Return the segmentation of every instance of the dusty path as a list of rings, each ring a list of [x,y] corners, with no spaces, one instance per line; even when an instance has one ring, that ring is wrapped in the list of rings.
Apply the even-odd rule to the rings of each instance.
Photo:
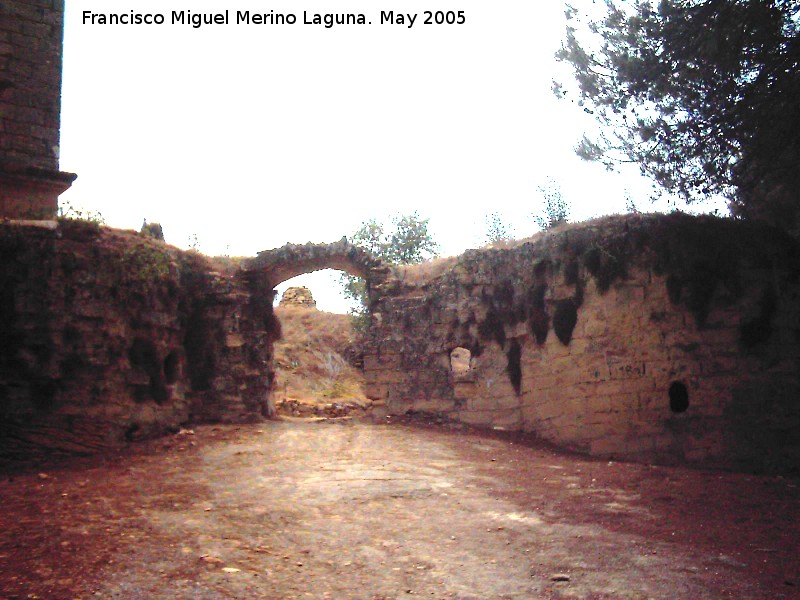
[[[405,598],[415,596],[434,598],[792,598],[800,596],[798,541],[800,495],[797,480],[592,461],[522,444],[522,440],[425,427],[342,422],[275,422],[243,427],[202,427],[193,433],[137,447],[132,455],[110,460],[38,468],[33,472],[0,477],[0,596],[7,598]]]

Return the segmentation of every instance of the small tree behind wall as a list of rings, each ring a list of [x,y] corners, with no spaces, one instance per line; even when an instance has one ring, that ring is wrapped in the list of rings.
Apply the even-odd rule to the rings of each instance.
[[[438,245],[433,239],[428,227],[429,219],[421,219],[415,211],[414,214],[399,216],[392,219],[391,226],[387,227],[373,218],[366,221],[360,227],[349,239],[351,243],[364,249],[391,266],[407,264],[416,264],[438,256]],[[363,328],[366,324],[366,316],[368,312],[368,300],[365,280],[358,277],[343,273],[340,280],[346,298],[356,301],[357,305],[352,312],[356,318],[358,326]]]

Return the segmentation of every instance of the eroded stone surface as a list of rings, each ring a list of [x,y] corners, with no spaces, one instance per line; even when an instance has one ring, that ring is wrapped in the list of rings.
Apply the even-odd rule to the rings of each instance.
[[[280,306],[288,306],[315,309],[316,307],[316,303],[310,290],[306,287],[290,287],[285,290],[281,298]]]
[[[16,219],[52,219],[56,216],[58,195],[68,188],[75,178],[74,174],[58,172],[62,59],[64,0],[26,0],[15,2],[4,2],[0,19],[0,133],[0,217]]]
[[[800,256],[797,242],[769,229],[728,220],[677,215],[615,217],[552,231],[513,247],[470,252],[423,272],[393,271],[348,244],[290,246],[258,256],[232,277],[216,274],[202,258],[132,234],[65,222],[57,231],[9,226],[3,228],[2,312],[0,382],[4,452],[17,452],[27,444],[52,449],[91,450],[126,436],[131,439],[157,434],[187,421],[243,421],[271,414],[272,346],[281,329],[272,312],[273,285],[285,277],[317,268],[336,267],[368,277],[372,319],[363,359],[369,397],[382,413],[433,412],[468,424],[533,432],[559,445],[597,455],[649,461],[788,471],[800,464]]]
[[[0,226],[0,246],[3,258],[0,282],[0,457],[26,457],[38,453],[80,453],[101,451],[126,441],[173,431],[188,421],[243,421],[269,414],[268,393],[271,373],[272,305],[249,293],[247,281],[215,274],[202,256],[179,250],[144,236],[95,226],[90,223],[63,221],[56,230],[8,225]]]
[[[254,258],[243,262],[244,269],[263,278],[265,287],[272,288],[280,283],[298,275],[328,268],[338,269],[365,279],[370,284],[376,284],[385,280],[389,274],[389,269],[378,259],[359,247],[350,243],[346,238],[330,244],[287,244],[280,248],[261,252]]]
[[[795,242],[773,231],[734,221],[678,215],[630,216],[592,222],[546,233],[513,248],[467,252],[434,278],[408,276],[404,281],[390,280],[376,290],[371,339],[364,357],[369,398],[386,403],[390,413],[433,411],[470,424],[534,432],[559,445],[594,454],[648,461],[711,464],[732,467],[791,469],[800,463],[800,287],[800,252]],[[454,363],[452,354],[458,347],[470,351],[469,370]]]

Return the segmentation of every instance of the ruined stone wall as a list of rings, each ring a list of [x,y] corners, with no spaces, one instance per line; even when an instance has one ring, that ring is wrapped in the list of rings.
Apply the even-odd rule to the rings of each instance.
[[[290,306],[311,309],[316,309],[316,303],[310,290],[306,287],[289,287],[284,292],[281,298],[279,305],[283,307]]]
[[[61,91],[63,18],[63,0],[16,0],[0,4],[0,217],[23,219],[49,219],[55,217],[58,195],[70,186],[76,175],[60,172],[58,163]]]
[[[43,453],[100,451],[124,442],[176,430],[182,423],[212,420],[237,421],[257,419],[268,413],[272,341],[276,335],[271,300],[250,293],[251,284],[246,278],[226,277],[214,272],[205,258],[193,252],[184,252],[133,232],[122,232],[79,221],[61,221],[57,229],[0,225],[0,391],[0,458],[17,458]]]
[[[298,275],[324,269],[337,269],[365,279],[368,287],[385,279],[389,270],[382,261],[363,249],[350,243],[346,237],[329,244],[287,244],[280,248],[260,252],[257,256],[242,262],[242,267],[245,271],[260,274],[265,290],[270,290],[279,284]]]
[[[800,248],[777,232],[727,220],[683,216],[645,216],[631,215],[548,232],[518,247],[468,252],[431,280],[410,272],[383,285],[373,309],[373,333],[364,358],[369,397],[387,404],[389,412],[432,411],[472,424],[533,432],[561,446],[602,456],[671,463],[689,463],[737,468],[796,469],[800,461]],[[464,368],[463,350],[469,350],[468,368]]]

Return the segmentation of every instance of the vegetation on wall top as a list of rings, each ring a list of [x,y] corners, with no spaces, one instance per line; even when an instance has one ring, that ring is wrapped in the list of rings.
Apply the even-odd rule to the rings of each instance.
[[[775,285],[800,278],[800,248],[793,238],[767,226],[733,219],[708,216],[696,217],[677,212],[667,215],[632,215],[605,218],[542,234],[511,249],[474,251],[462,256],[459,264],[443,276],[462,280],[468,274],[487,274],[481,297],[487,311],[476,327],[482,342],[494,341],[505,347],[508,328],[526,321],[531,334],[539,345],[545,343],[551,327],[562,344],[569,344],[578,319],[587,283],[592,281],[597,291],[603,295],[616,283],[624,280],[633,266],[644,266],[663,277],[671,300],[689,309],[698,328],[704,328],[712,306],[735,302],[747,292],[744,271],[750,269],[775,271]],[[775,306],[776,290],[754,291],[763,298],[761,312],[742,326],[742,344],[753,346],[769,334],[769,325]],[[550,298],[556,280],[574,289],[570,297]],[[520,264],[532,264],[526,275]]]

